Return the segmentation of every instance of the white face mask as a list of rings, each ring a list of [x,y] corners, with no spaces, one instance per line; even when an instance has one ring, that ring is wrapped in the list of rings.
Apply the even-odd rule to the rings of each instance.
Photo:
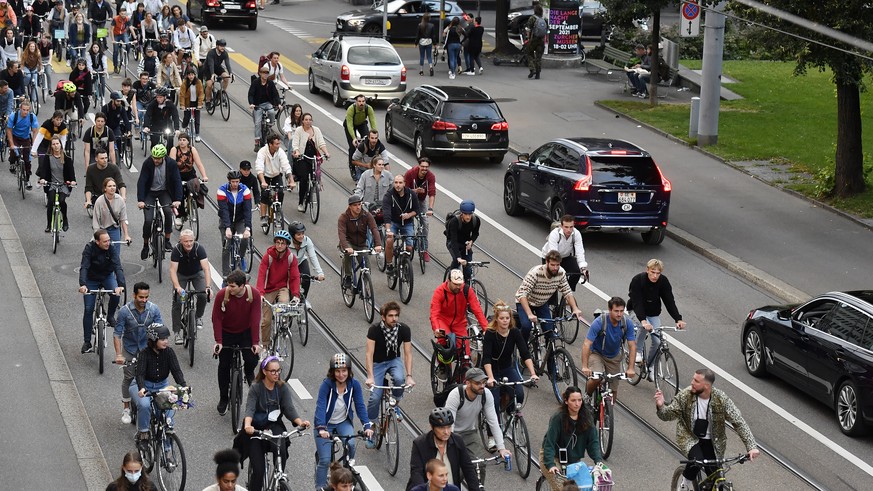
[[[133,473],[125,471],[124,473],[126,478],[131,484],[135,484],[140,479],[142,470],[138,470],[140,471],[133,472]]]

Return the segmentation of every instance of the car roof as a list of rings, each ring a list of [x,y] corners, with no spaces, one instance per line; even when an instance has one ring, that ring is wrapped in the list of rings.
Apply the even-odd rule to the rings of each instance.
[[[873,290],[854,290],[856,291],[836,292],[831,292],[831,295],[838,297],[852,297],[857,301],[863,302],[867,304],[867,308],[873,313]]]
[[[623,140],[608,138],[580,137],[571,137],[553,140],[579,148],[582,152],[599,152],[615,150],[626,150],[635,152],[639,152],[643,156],[649,156],[647,152],[641,148],[629,142]]]
[[[380,37],[365,35],[351,35],[347,33],[337,33],[334,37],[338,40],[349,46],[375,45],[393,48],[393,45],[388,41]]]
[[[447,101],[465,101],[469,102],[474,101],[492,101],[489,95],[481,89],[476,87],[468,86],[443,85],[437,86],[424,84],[418,87],[419,89],[428,91],[440,98]]]

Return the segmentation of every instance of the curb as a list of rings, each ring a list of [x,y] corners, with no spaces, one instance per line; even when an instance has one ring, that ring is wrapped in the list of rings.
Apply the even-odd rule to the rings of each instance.
[[[112,477],[93,428],[57,338],[55,331],[18,234],[14,227],[2,197],[0,197],[0,240],[9,260],[15,283],[18,285],[27,318],[50,382],[52,390],[86,484],[88,489],[96,491],[103,490]]]

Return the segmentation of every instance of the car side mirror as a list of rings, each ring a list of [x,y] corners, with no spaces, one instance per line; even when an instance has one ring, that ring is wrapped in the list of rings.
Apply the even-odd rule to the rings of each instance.
[[[777,318],[780,320],[786,321],[791,320],[791,316],[792,312],[791,309],[783,309],[777,312]]]
[[[518,161],[521,162],[529,162],[529,154],[527,153],[521,153],[523,154],[518,154]]]
[[[313,58],[321,58],[323,53],[322,52],[321,50],[317,50],[314,54],[313,52]]]

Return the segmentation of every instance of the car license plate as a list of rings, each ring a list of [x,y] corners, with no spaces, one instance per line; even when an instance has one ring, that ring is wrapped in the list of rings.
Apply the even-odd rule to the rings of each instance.
[[[464,140],[486,140],[487,138],[486,134],[478,133],[463,133],[460,137]]]
[[[384,86],[389,85],[391,79],[375,78],[364,78],[362,80],[365,85],[373,85]]]
[[[223,7],[224,9],[229,10],[240,10],[241,8],[241,6],[240,5],[230,4],[224,4]]]
[[[618,192],[618,203],[636,203],[636,192]]]

